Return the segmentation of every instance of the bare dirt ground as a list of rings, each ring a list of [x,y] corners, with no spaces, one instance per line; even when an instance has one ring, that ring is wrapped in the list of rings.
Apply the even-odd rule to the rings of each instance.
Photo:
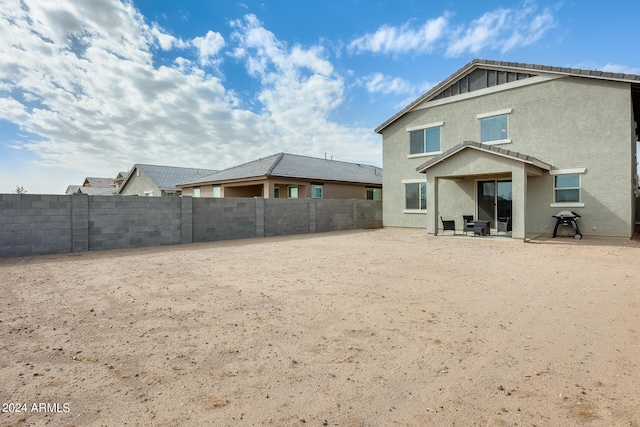
[[[455,238],[427,236],[422,230],[383,229],[15,259],[0,260],[0,385],[0,425],[13,426],[151,426],[261,426],[640,426],[640,241],[542,239],[527,243],[501,238]]]

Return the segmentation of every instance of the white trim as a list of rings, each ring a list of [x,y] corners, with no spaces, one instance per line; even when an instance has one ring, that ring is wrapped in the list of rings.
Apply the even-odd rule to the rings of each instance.
[[[408,127],[406,129],[407,132],[425,129],[430,128],[439,127],[444,125],[444,121],[439,121],[441,122],[436,122],[423,125],[420,125]]]
[[[551,170],[550,169],[549,174],[553,176],[554,175],[575,174],[583,174],[586,172],[586,168],[574,168],[572,169],[567,169]]]
[[[585,204],[581,202],[552,202],[554,203],[550,203],[550,207],[556,208],[583,207],[585,206]]]
[[[461,94],[433,100],[425,102],[424,101],[406,112],[410,112],[433,107],[445,104],[453,103],[498,92],[512,89],[567,77],[564,75],[540,75],[532,77],[486,88]],[[536,70],[536,72],[541,72],[540,70]]]
[[[404,209],[403,212],[405,214],[426,214],[427,210],[426,209],[422,210],[416,209]]]
[[[443,151],[432,151],[434,152],[421,153],[415,154],[411,154],[407,156],[408,159],[413,158],[419,158],[423,157],[434,156],[439,155],[443,153]]]
[[[510,139],[505,139],[503,140],[496,140],[492,141],[482,142],[482,144],[487,145],[494,145],[507,144],[512,143],[512,140]]]
[[[422,179],[418,178],[419,179],[408,179],[402,180],[403,185],[404,184],[415,183],[426,183],[426,177]]]
[[[477,114],[475,118],[480,119],[509,114],[511,114],[513,111],[512,107],[511,108],[505,109],[492,112],[486,113]]]

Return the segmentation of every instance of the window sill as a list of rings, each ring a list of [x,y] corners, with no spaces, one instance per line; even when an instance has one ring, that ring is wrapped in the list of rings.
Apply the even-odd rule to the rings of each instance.
[[[550,207],[557,208],[565,208],[580,207],[584,207],[585,205],[584,203],[576,202],[553,202],[555,203],[550,203]]]
[[[406,157],[408,158],[419,158],[433,156],[439,155],[443,153],[442,151],[434,151],[436,152],[431,152],[415,154],[411,154]]]
[[[512,143],[512,140],[508,139],[504,139],[506,140],[498,140],[492,141],[482,142],[482,144],[489,145],[493,145],[508,144]]]
[[[403,210],[403,213],[408,214],[426,214],[426,209],[423,210],[419,209],[407,209]]]

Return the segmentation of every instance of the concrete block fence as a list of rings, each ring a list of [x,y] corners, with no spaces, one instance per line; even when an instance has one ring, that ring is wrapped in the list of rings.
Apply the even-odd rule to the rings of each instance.
[[[146,197],[64,195],[0,194],[0,257],[11,257],[162,245],[308,233],[363,228],[382,228],[382,205],[380,201],[362,200],[230,198]]]

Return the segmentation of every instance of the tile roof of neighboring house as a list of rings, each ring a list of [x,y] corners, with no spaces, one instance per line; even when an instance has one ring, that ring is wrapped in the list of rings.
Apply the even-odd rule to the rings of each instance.
[[[129,173],[128,171],[122,171],[124,172],[119,172],[114,180],[114,182],[119,182],[123,181],[128,177]]]
[[[436,96],[445,88],[477,68],[482,68],[493,69],[541,75],[561,75],[596,79],[626,82],[631,83],[632,96],[635,110],[640,110],[640,75],[619,73],[563,67],[558,67],[533,64],[477,59],[473,60],[445,79],[428,91],[376,128],[375,132],[379,133],[388,126],[402,116],[421,103],[432,99]]]
[[[90,187],[80,186],[74,194],[98,195],[113,195],[117,193],[117,189],[113,187],[107,187],[109,188],[101,187]]]
[[[122,192],[128,180],[135,176],[134,171],[137,169],[156,185],[160,190],[171,191],[180,189],[175,185],[181,182],[194,179],[198,177],[209,175],[218,171],[209,169],[191,168],[140,164],[135,164],[120,188]]]
[[[65,194],[73,194],[77,193],[78,189],[83,186],[77,185],[68,185],[67,190],[66,188]]]
[[[467,148],[475,149],[486,152],[509,158],[536,166],[542,169],[549,170],[551,169],[551,165],[532,156],[527,155],[497,147],[498,146],[484,144],[473,141],[465,141],[449,149],[437,156],[424,163],[416,168],[416,171],[423,172],[459,152]]]
[[[264,177],[280,177],[345,182],[354,182],[368,184],[382,184],[382,169],[375,166],[331,160],[284,153],[279,153],[226,169],[202,178],[182,182],[180,186]]]
[[[88,187],[100,188],[104,188],[113,187],[114,178],[110,178],[88,177],[86,177],[83,186]]]

